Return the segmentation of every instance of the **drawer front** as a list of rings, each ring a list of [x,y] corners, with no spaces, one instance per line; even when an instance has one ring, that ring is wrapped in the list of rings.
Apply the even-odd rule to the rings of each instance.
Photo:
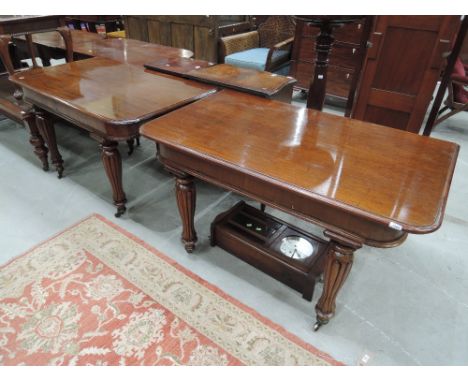
[[[333,33],[336,41],[344,42],[359,45],[361,38],[364,25],[364,20],[355,23],[347,24],[340,28],[336,28]]]
[[[329,66],[326,90],[327,94],[347,99],[351,86],[353,75],[353,71],[340,68],[341,67]]]
[[[329,58],[329,64],[332,65],[349,69],[353,70],[356,66],[358,61],[358,48],[354,46],[350,45],[344,44],[337,42],[332,46]],[[299,48],[299,55],[298,60],[300,61],[315,62],[315,40],[308,38],[303,38],[303,39]]]
[[[334,66],[329,66],[328,71],[326,90],[326,94],[347,99],[349,93],[353,76],[353,70],[348,70]],[[291,74],[298,80],[296,85],[297,87],[308,90],[314,74],[315,67],[313,63],[307,62],[297,62],[296,69],[296,73]]]
[[[358,60],[359,51],[357,47],[352,46],[336,42],[332,48],[330,55],[330,65],[338,66],[339,67],[353,70],[357,66]]]

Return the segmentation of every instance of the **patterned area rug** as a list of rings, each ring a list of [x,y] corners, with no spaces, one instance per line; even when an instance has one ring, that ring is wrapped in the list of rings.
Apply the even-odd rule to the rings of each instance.
[[[300,340],[201,279],[138,239],[98,215],[93,215],[0,268],[0,364],[7,365],[295,365],[340,365],[337,361]]]

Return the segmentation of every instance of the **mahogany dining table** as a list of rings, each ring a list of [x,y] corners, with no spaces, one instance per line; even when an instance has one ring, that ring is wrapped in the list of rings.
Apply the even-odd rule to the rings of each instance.
[[[117,148],[118,142],[133,139],[140,134],[156,143],[158,160],[176,177],[176,198],[183,225],[182,240],[187,251],[194,251],[197,240],[194,219],[196,196],[194,177],[233,191],[322,227],[328,240],[323,292],[316,306],[317,328],[329,321],[334,315],[336,297],[351,269],[355,251],[365,245],[385,248],[402,244],[408,234],[427,234],[440,228],[459,149],[458,145],[369,123],[336,116],[270,99],[268,86],[281,90],[277,83],[269,81],[263,93],[249,87],[256,79],[251,72],[240,75],[240,82],[220,81],[218,75],[230,71],[228,67],[208,66],[195,73],[189,70],[178,76],[145,69],[142,65],[166,57],[180,57],[185,51],[159,46],[145,48],[145,43],[114,39],[96,39],[81,43],[74,41],[76,52],[96,57],[52,67],[36,68],[10,76],[11,80],[23,89],[25,101],[34,105],[39,129],[49,147],[52,159],[60,176],[63,169],[63,161],[58,150],[54,131],[49,116],[56,115],[87,131],[100,143],[104,168],[111,185],[118,216],[125,212],[126,196],[123,188],[121,158]],[[283,81],[289,86],[292,82],[283,76]]]
[[[182,241],[187,251],[192,253],[197,241],[194,219],[196,200],[194,177],[217,185],[322,227],[329,241],[326,251],[323,292],[316,306],[316,330],[334,316],[336,297],[351,270],[354,252],[364,245],[384,248],[400,245],[409,234],[427,234],[438,229],[441,225],[459,149],[458,145],[370,123],[337,116],[229,90],[222,90],[155,120],[143,124],[139,133],[156,143],[157,156],[168,171],[175,175],[177,204],[183,224]]]
[[[64,170],[63,161],[58,148],[53,122],[57,116],[85,130],[101,144],[103,164],[112,187],[114,203],[117,207],[116,217],[125,212],[126,199],[122,184],[121,158],[117,146],[119,141],[127,141],[131,152],[133,148],[133,140],[139,137],[138,129],[141,124],[208,95],[224,87],[230,87],[262,97],[278,99],[289,103],[291,99],[294,79],[269,73],[247,69],[239,70],[228,65],[217,65],[192,59],[192,51],[127,39],[105,38],[93,33],[71,30],[73,52],[85,59],[51,67],[35,68],[10,76],[10,80],[23,89],[23,99],[34,106],[38,128],[48,147],[51,157],[60,178]],[[32,35],[32,41],[38,46],[61,50],[65,49],[64,41],[56,30]],[[198,75],[181,76],[173,70],[161,71],[153,66],[154,62],[176,62]],[[207,67],[208,72],[195,70],[201,65]],[[24,37],[19,36],[16,41],[24,41]],[[206,81],[207,74],[212,80]],[[145,69],[143,64],[152,69]]]

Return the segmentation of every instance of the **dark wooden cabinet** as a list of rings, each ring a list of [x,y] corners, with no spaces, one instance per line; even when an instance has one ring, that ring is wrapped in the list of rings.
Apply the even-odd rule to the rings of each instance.
[[[65,25],[64,16],[60,15],[46,15],[42,16],[0,16],[0,34],[18,34],[57,28]]]
[[[200,15],[198,16],[124,16],[125,27],[128,38],[140,40],[174,47],[187,49],[194,52],[194,58],[208,61],[217,62],[218,58],[218,41],[220,34],[220,28],[224,29],[222,34],[226,34],[231,28],[234,34],[238,32],[232,24],[239,23],[239,27],[244,26],[247,16],[226,16]],[[228,25],[231,27],[222,28]]]
[[[359,62],[359,56],[358,51],[363,30],[364,20],[346,25],[342,27],[334,29],[333,33],[335,40],[330,54],[326,92],[328,101],[346,101],[351,87],[352,80]],[[290,75],[297,79],[296,87],[304,90],[308,90],[314,74],[315,66],[315,47],[316,37],[319,32],[318,27],[304,21],[297,20],[297,23],[292,58]]]
[[[67,15],[65,17],[66,25],[73,29],[84,30],[95,33],[99,33],[104,35],[107,33],[122,30],[124,29],[123,24],[122,17],[118,15]]]
[[[375,27],[371,37],[372,46],[368,51],[360,85],[352,114],[353,118],[376,123],[412,132],[418,133],[420,129],[444,64],[444,53],[450,51],[452,43],[460,22],[460,16],[378,16],[375,23]]]

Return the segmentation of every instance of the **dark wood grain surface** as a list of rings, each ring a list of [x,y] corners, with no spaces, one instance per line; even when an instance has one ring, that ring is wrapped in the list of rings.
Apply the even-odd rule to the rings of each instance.
[[[230,87],[237,90],[248,89],[253,93],[259,95],[266,95],[271,96],[278,92],[285,87],[293,85],[297,81],[291,77],[285,77],[269,72],[252,70],[226,64],[220,64],[193,70],[185,74],[189,78],[202,81],[210,84]]]
[[[225,90],[147,124],[141,127],[141,134],[170,148],[175,148],[192,156],[217,162],[222,166],[238,170],[242,174],[260,178],[267,182],[289,188],[291,194],[299,194],[310,201],[317,201],[321,204],[331,206],[341,211],[388,226],[395,225],[406,232],[423,233],[431,232],[440,226],[459,147],[455,144],[434,139],[430,139],[368,123],[335,116],[273,101]],[[290,199],[283,202],[289,210],[301,209]]]

